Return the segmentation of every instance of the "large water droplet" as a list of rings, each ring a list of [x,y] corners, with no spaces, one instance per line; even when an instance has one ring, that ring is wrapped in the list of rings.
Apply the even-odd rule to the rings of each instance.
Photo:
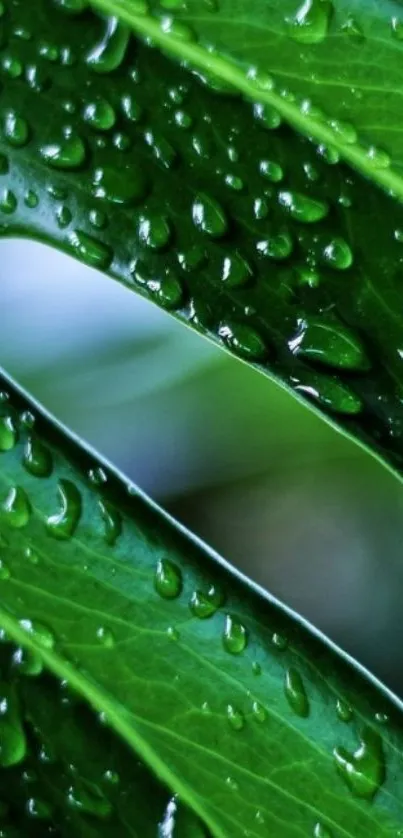
[[[91,68],[94,71],[101,74],[106,74],[110,73],[118,68],[124,59],[127,49],[130,37],[130,31],[128,27],[120,23],[118,17],[108,17],[106,21],[106,28],[103,37],[91,50],[86,57],[86,62]]]
[[[157,593],[162,597],[168,599],[173,599],[179,596],[182,590],[182,576],[180,568],[174,563],[167,559],[161,559],[157,565],[154,582]]]
[[[341,324],[328,322],[324,319],[298,319],[297,334],[289,342],[290,349],[296,355],[300,355],[312,361],[342,369],[359,370],[368,370],[370,365],[363,346],[358,338],[349,330]]]
[[[192,209],[192,218],[196,227],[204,233],[213,238],[220,238],[226,233],[228,228],[227,221],[224,211],[218,202],[211,197],[205,194],[200,194],[194,202]]]
[[[226,651],[232,654],[240,654],[246,648],[247,642],[247,629],[238,619],[229,614],[226,615],[223,639],[223,644]]]
[[[310,224],[315,223],[325,218],[328,212],[328,205],[324,202],[293,191],[280,191],[278,197],[280,205],[288,212],[293,219],[302,223]]]
[[[264,359],[267,354],[267,348],[262,338],[255,329],[247,324],[237,323],[225,323],[220,326],[219,331],[219,335],[228,347],[237,354],[246,359],[252,361],[260,361]]]
[[[14,147],[22,147],[28,142],[29,136],[29,126],[25,119],[18,114],[15,110],[9,109],[11,110],[6,111],[3,117],[2,132],[7,143]]]
[[[376,731],[368,726],[363,729],[361,736],[361,743],[358,749],[352,754],[342,746],[335,748],[333,753],[338,771],[352,792],[356,797],[371,800],[379,789],[385,778],[385,766],[382,739]]]
[[[5,499],[1,505],[2,516],[12,528],[21,528],[26,526],[29,520],[31,512],[31,508],[29,500],[25,491],[22,487],[16,486],[10,489]]]
[[[295,390],[303,394],[314,401],[319,403],[333,412],[348,415],[354,415],[359,413],[362,409],[362,403],[360,397],[353,392],[348,388],[340,383],[334,378],[327,376],[312,373],[308,377],[308,374],[300,374],[298,379],[293,377],[291,380]]]
[[[291,38],[300,43],[311,45],[320,43],[324,40],[328,32],[333,6],[330,0],[304,0],[293,17],[287,20],[288,28],[288,32]]]
[[[248,282],[252,275],[252,269],[243,257],[239,253],[235,252],[224,258],[222,269],[222,279],[228,287],[237,287],[245,285]]]
[[[18,764],[25,758],[27,747],[22,718],[17,695],[14,688],[9,684],[2,682],[0,685],[0,765],[4,768]]]
[[[190,601],[189,606],[194,616],[200,619],[205,619],[214,615],[223,602],[223,593],[212,584],[206,593],[199,590],[194,591]]]
[[[40,154],[49,166],[56,169],[69,170],[73,170],[81,167],[86,158],[86,149],[83,140],[74,129],[67,127],[63,131],[61,136],[54,141],[46,143],[40,147]]]
[[[167,218],[162,215],[155,213],[140,216],[138,231],[140,241],[152,250],[161,250],[167,246],[171,237],[171,229]]]
[[[286,672],[284,686],[285,695],[290,706],[296,715],[305,718],[309,715],[309,704],[303,681],[301,676],[297,669],[291,667]]]
[[[52,457],[49,450],[44,446],[40,440],[35,437],[29,436],[24,449],[23,460],[23,464],[27,471],[38,477],[46,477],[50,475],[53,467],[52,461]]]
[[[126,164],[122,166],[113,168],[105,167],[96,169],[93,176],[93,187],[92,191],[95,197],[103,199],[112,203],[125,204],[135,203],[144,198],[148,190],[148,182],[144,173],[139,167],[134,164]]]
[[[353,264],[353,255],[351,249],[345,240],[341,238],[334,238],[325,247],[323,251],[323,261],[327,266],[337,270],[346,270]]]
[[[17,429],[12,416],[6,415],[0,417],[0,452],[5,452],[13,449],[17,441],[18,436]]]
[[[73,250],[79,259],[85,262],[89,265],[101,269],[106,269],[111,263],[113,256],[112,252],[109,246],[87,234],[81,230],[74,230],[69,236],[69,242]]]
[[[239,710],[235,708],[232,704],[227,704],[227,718],[230,725],[234,730],[239,731],[243,728],[245,723],[245,719],[243,713]]]
[[[81,495],[75,484],[66,479],[60,479],[58,488],[60,507],[60,511],[54,515],[48,517],[46,521],[46,525],[48,533],[59,540],[65,540],[70,538],[74,533],[80,518],[82,506]]]

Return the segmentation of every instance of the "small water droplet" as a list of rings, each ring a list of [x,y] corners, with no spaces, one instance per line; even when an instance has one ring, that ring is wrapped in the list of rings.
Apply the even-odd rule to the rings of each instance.
[[[353,125],[350,123],[335,119],[331,119],[328,123],[339,139],[343,142],[347,144],[356,144],[358,137],[357,132]]]
[[[192,207],[192,216],[193,222],[198,229],[207,235],[213,238],[221,238],[227,232],[228,226],[226,217],[224,211],[218,202],[211,197],[205,194],[199,194]]]
[[[252,708],[253,718],[258,722],[263,724],[267,717],[267,712],[263,705],[259,702],[255,700],[252,704]]]
[[[39,196],[34,190],[28,189],[24,195],[24,202],[25,206],[31,209],[35,209],[39,204]]]
[[[17,208],[17,199],[14,193],[9,188],[5,187],[0,191],[0,211],[8,215],[13,214]]]
[[[102,97],[98,97],[86,104],[83,111],[83,118],[91,127],[102,132],[110,130],[115,125],[116,119],[116,114],[113,107],[107,100]]]
[[[96,630],[96,635],[97,639],[102,646],[108,649],[114,648],[115,644],[115,638],[113,633],[111,629],[105,626],[101,626]]]
[[[22,487],[16,486],[10,489],[5,500],[1,503],[1,511],[3,517],[12,528],[21,528],[27,526],[31,512],[31,508],[29,500],[25,491]]]
[[[194,616],[200,619],[205,619],[214,615],[219,607],[223,604],[223,593],[212,584],[206,593],[199,590],[194,591],[190,601],[189,606]]]
[[[161,250],[167,246],[171,238],[171,229],[168,219],[162,215],[155,213],[150,214],[140,216],[138,232],[141,243],[153,250]]]
[[[361,741],[359,748],[352,754],[342,746],[335,748],[333,752],[338,771],[354,795],[359,798],[371,800],[379,789],[385,778],[385,766],[382,740],[378,732],[368,726],[363,729],[360,737]]]
[[[122,520],[120,514],[116,508],[106,500],[99,500],[98,505],[104,524],[104,539],[108,545],[113,545],[118,537],[120,536],[122,529]]]
[[[20,708],[17,695],[13,686],[2,682],[0,685],[0,767],[5,768],[21,763],[25,757],[27,748],[26,740]]]
[[[293,219],[302,223],[310,224],[318,222],[325,218],[328,213],[328,205],[323,201],[311,198],[303,194],[290,191],[280,191],[278,197],[279,203],[290,215]]]
[[[238,323],[225,323],[220,326],[218,334],[227,346],[238,355],[250,361],[262,361],[267,355],[267,348],[262,338],[253,327],[246,324]]]
[[[55,638],[53,633],[46,625],[41,622],[28,619],[23,619],[18,622],[21,627],[37,644],[45,649],[50,650],[54,648],[55,642]]]
[[[121,106],[123,113],[127,119],[131,122],[136,123],[140,120],[143,114],[143,109],[140,105],[131,94],[127,94],[122,97],[121,102]]]
[[[102,820],[110,817],[112,810],[112,804],[105,796],[95,784],[87,782],[83,777],[68,788],[67,802],[70,807],[80,812]]]
[[[331,833],[330,829],[319,822],[317,822],[314,828],[314,830],[313,834],[314,838],[333,838],[332,831]]]
[[[370,162],[372,167],[376,169],[384,169],[389,167],[391,163],[391,159],[389,155],[383,150],[374,146],[370,146],[367,151],[367,156]]]
[[[333,6],[330,0],[304,0],[293,17],[287,20],[289,36],[294,40],[300,43],[310,45],[321,43],[325,38],[328,33],[331,18],[333,10]]]
[[[49,516],[46,521],[46,525],[48,533],[58,540],[68,540],[74,533],[81,515],[82,506],[81,495],[75,484],[66,479],[60,479],[58,486],[58,490],[60,506],[60,511],[54,515]]]
[[[353,716],[353,711],[350,705],[342,699],[338,699],[336,703],[336,709],[337,715],[340,720],[346,723],[350,722]]]
[[[306,718],[309,714],[309,704],[303,681],[301,675],[295,668],[291,667],[286,671],[284,687],[285,695],[290,706],[294,713],[302,718]]]
[[[226,711],[228,721],[230,725],[234,730],[239,731],[244,727],[245,721],[243,713],[239,710],[235,708],[232,704],[228,704]]]
[[[8,415],[0,416],[0,452],[4,452],[12,450],[17,443],[18,435],[17,429],[12,416]]]
[[[177,154],[175,150],[168,140],[163,135],[156,131],[148,128],[143,135],[146,143],[151,149],[155,157],[165,169],[171,169],[177,158]]]
[[[181,570],[175,563],[167,559],[161,559],[157,565],[154,582],[157,593],[162,597],[166,599],[174,599],[180,595],[183,586]]]
[[[10,579],[11,575],[10,569],[3,559],[0,559],[0,580],[2,581],[6,581]]]
[[[271,638],[272,643],[278,650],[283,651],[288,648],[288,638],[283,634],[279,632],[274,632]]]
[[[122,166],[113,168],[105,167],[96,169],[93,175],[93,185],[92,192],[95,197],[114,203],[128,205],[140,201],[146,196],[148,189],[148,182],[146,177],[140,167],[134,164],[126,164]]]
[[[268,239],[257,242],[256,247],[259,254],[264,257],[268,257],[277,261],[283,261],[289,258],[293,250],[293,241],[290,234],[286,231],[273,235]]]
[[[228,614],[225,619],[225,624],[223,638],[223,644],[226,651],[235,655],[242,653],[246,647],[247,643],[247,629],[238,619]]]
[[[277,163],[273,161],[269,160],[262,160],[259,164],[259,170],[260,174],[272,183],[279,183],[283,179],[284,175],[282,167]]]
[[[254,103],[253,108],[253,114],[258,123],[262,125],[265,128],[271,131],[279,128],[282,123],[281,117],[278,111],[271,105],[259,103]]]
[[[69,236],[69,243],[78,258],[89,265],[101,269],[106,269],[111,263],[113,256],[112,252],[109,246],[87,234],[81,230],[74,230]]]
[[[7,143],[14,147],[23,147],[28,142],[29,136],[29,127],[27,121],[11,108],[4,113],[2,121],[2,133]]]
[[[403,40],[403,22],[401,18],[394,15],[391,20],[391,24],[392,32],[395,38],[400,41]]]
[[[17,647],[12,657],[12,664],[18,672],[19,674],[30,677],[35,677],[41,674],[43,670],[43,663],[39,654],[23,647]]]
[[[252,276],[252,269],[245,259],[238,253],[235,252],[230,255],[226,256],[223,261],[222,272],[221,277],[228,287],[237,287],[244,286],[249,281]]]

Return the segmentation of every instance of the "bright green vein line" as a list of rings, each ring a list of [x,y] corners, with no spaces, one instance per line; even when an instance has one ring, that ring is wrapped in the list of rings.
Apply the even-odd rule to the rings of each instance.
[[[94,4],[107,14],[114,14],[122,19],[139,35],[151,40],[153,45],[157,45],[167,52],[198,69],[214,76],[229,84],[249,99],[270,105],[293,127],[314,141],[333,147],[346,162],[376,184],[403,201],[403,179],[392,167],[378,168],[371,162],[365,149],[357,144],[344,143],[336,132],[324,121],[320,121],[309,115],[302,113],[298,105],[284,98],[274,89],[263,89],[240,68],[226,58],[210,52],[194,43],[183,41],[162,30],[158,20],[148,15],[138,15],[128,7],[127,0],[94,0]]]

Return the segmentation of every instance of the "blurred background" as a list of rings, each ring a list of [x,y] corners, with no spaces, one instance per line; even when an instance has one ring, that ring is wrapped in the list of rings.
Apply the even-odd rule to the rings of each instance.
[[[135,482],[234,564],[311,621],[402,694],[403,674],[401,665],[403,572],[403,487],[383,467],[320,420],[274,384],[182,326],[172,318],[104,276],[43,245],[19,240],[0,242],[0,357],[2,366],[52,412],[117,465]]]

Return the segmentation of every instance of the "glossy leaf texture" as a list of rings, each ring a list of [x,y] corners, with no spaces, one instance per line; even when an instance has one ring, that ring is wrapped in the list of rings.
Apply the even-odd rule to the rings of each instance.
[[[401,267],[403,256],[403,206],[341,162],[335,148],[312,143],[289,127],[272,107],[258,100],[251,102],[211,88],[220,87],[215,76],[198,78],[149,46],[137,42],[117,19],[95,16],[83,2],[40,0],[34,6],[21,2],[2,4],[0,65],[0,233],[28,235],[53,244],[111,274],[266,373],[278,379],[383,458],[398,472],[402,466],[402,368]],[[180,54],[190,47],[184,30],[158,31]]]
[[[155,781],[141,770],[131,773],[124,744],[197,815],[213,836],[293,838],[302,835],[398,838],[403,824],[402,781],[403,730],[401,704],[277,602],[249,585],[111,469],[94,459],[7,380],[3,382],[0,425],[0,597],[0,624],[7,640],[30,653],[25,665],[33,676],[44,665],[62,684],[48,687],[41,680],[28,682],[24,716],[63,763],[44,783],[56,812],[56,826],[61,829],[60,808],[69,804],[69,784],[89,757],[81,788],[97,798],[105,817],[131,819],[110,801],[101,779],[109,769],[122,775],[123,797],[126,801],[125,782],[139,774],[139,788]],[[25,757],[20,721],[10,697],[0,703],[1,764],[19,767]],[[113,731],[118,737],[116,761],[123,760],[123,771],[113,766],[113,747],[105,743],[96,720],[84,726],[89,745],[78,737],[74,700],[64,702],[66,683],[101,717],[107,743]],[[4,768],[3,794],[7,797],[8,768]],[[190,836],[198,835],[202,828],[192,822]],[[17,651],[11,659],[22,665]],[[104,834],[97,823],[94,834]]]

